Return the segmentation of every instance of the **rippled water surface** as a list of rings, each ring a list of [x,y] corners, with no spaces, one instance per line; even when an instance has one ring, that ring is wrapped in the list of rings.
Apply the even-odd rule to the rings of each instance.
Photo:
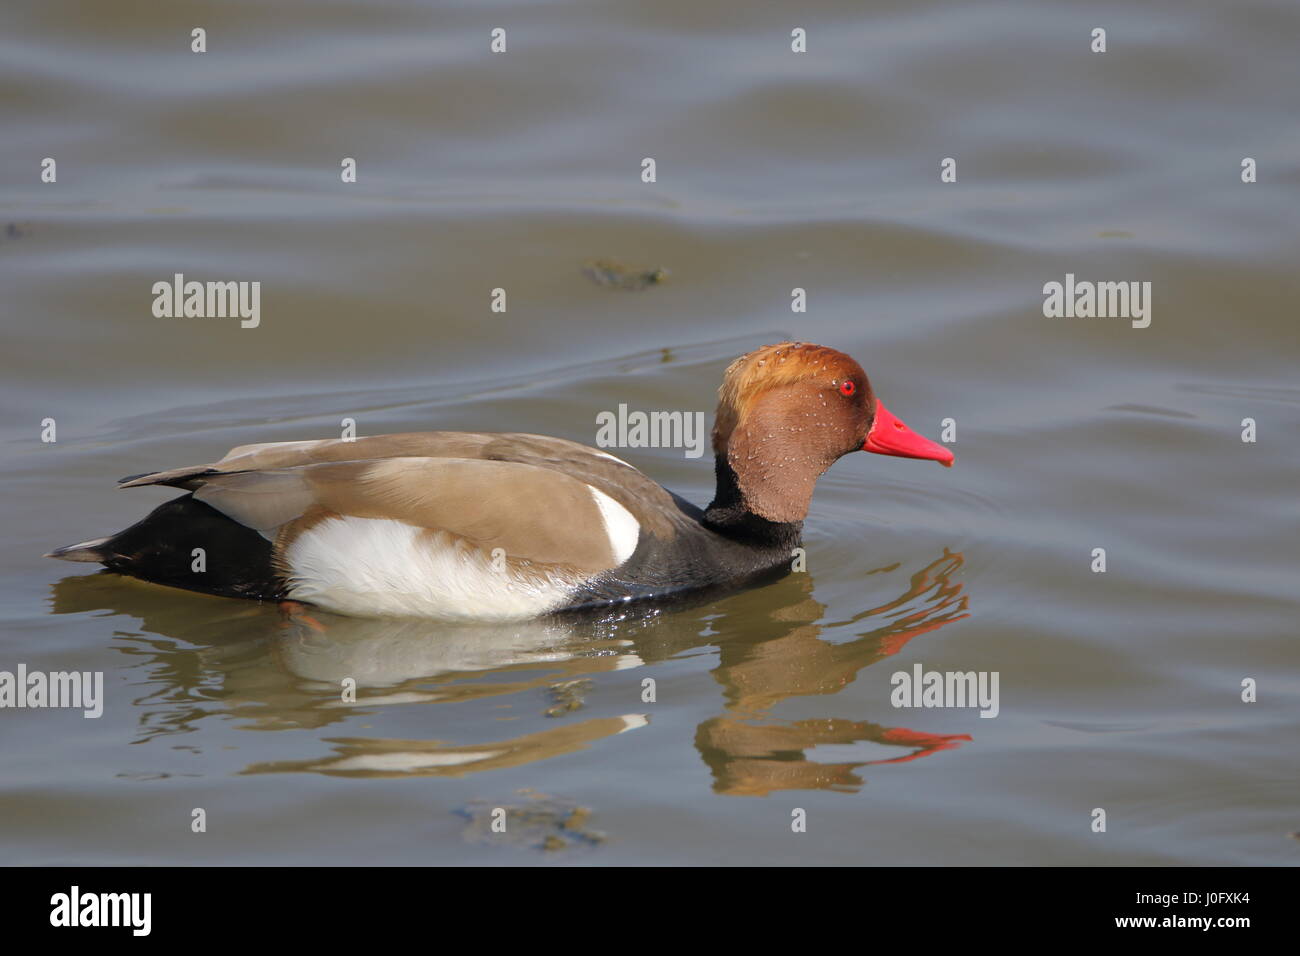
[[[13,863],[339,863],[1295,864],[1300,814],[1296,629],[1297,419],[1300,7],[1286,0],[1236,2],[748,4],[543,2],[97,4],[49,1],[0,11],[0,306],[4,335],[0,669],[103,670],[107,703],[98,721],[67,711],[0,710],[0,860]],[[790,335],[854,354],[891,410],[932,438],[955,419],[957,467],[852,455],[822,479],[806,529],[808,570],[766,588],[641,619],[464,627],[417,621],[362,621],[171,591],[39,557],[50,548],[119,530],[166,497],[160,489],[114,490],[119,476],[208,460],[241,443],[336,436],[345,417],[363,434],[429,429],[530,431],[594,442],[596,413],[618,407],[712,411],[719,375],[735,354]],[[261,321],[154,318],[152,283],[186,277],[262,282]],[[892,707],[890,675],[923,668],[1000,674],[1000,713]],[[1152,283],[1152,321],[1044,317],[1042,286],[1066,277]],[[711,497],[712,467],[672,449],[624,449],[618,454],[698,504]],[[600,259],[667,281],[601,283]],[[518,825],[504,838],[490,831],[492,808],[511,807]],[[57,159],[57,184],[39,181],[42,158]],[[193,27],[207,29],[207,53],[189,52]],[[789,51],[793,28],[808,30],[808,53]],[[358,182],[340,182],[342,158],[357,159]],[[943,158],[957,159],[957,183],[939,182]],[[1107,53],[1088,50],[1096,26],[1108,29]],[[507,30],[507,53],[487,50],[495,27]],[[640,182],[642,158],[656,158],[657,183]],[[1258,183],[1241,182],[1242,158],[1257,161]],[[1093,808],[1107,810],[1107,833],[1090,832]],[[208,833],[191,833],[193,808],[207,811]],[[794,287],[807,289],[807,313],[790,311]],[[508,290],[508,312],[489,310],[496,287]],[[339,699],[344,677],[359,683],[356,703]],[[790,833],[795,808],[807,811],[807,833]],[[1258,702],[1241,702],[1244,679],[1258,681]]]

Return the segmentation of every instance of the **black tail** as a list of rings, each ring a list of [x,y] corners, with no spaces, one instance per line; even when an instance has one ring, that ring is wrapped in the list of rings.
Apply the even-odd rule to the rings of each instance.
[[[281,597],[281,584],[272,567],[272,544],[256,532],[187,494],[164,503],[136,524],[112,536],[53,550],[48,556],[72,561],[99,562],[112,571],[160,584],[223,596],[272,600]]]

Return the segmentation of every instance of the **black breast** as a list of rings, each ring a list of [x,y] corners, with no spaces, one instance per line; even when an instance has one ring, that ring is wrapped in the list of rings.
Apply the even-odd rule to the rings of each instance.
[[[624,564],[591,580],[576,593],[562,611],[582,610],[632,602],[669,600],[730,591],[769,583],[791,572],[793,553],[800,540],[802,523],[778,524],[757,518],[734,527],[716,528],[707,524],[702,510],[674,494],[672,498],[678,509],[671,536],[643,532],[635,552]]]

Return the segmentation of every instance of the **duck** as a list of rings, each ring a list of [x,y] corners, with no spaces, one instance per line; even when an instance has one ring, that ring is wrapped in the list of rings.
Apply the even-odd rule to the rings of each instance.
[[[606,451],[566,439],[523,433],[422,432],[240,445],[215,462],[120,478],[119,488],[158,486],[185,490],[118,534],[55,549],[46,557],[99,564],[110,571],[156,584],[225,597],[303,605],[351,617],[410,617],[462,621],[513,621],[630,605],[650,607],[685,596],[736,591],[768,583],[791,571],[817,480],[838,459],[857,451],[953,464],[953,451],[913,431],[879,402],[861,365],[842,351],[809,343],[790,341],[763,346],[734,359],[724,372],[711,436],[717,486],[712,502],[702,509]]]

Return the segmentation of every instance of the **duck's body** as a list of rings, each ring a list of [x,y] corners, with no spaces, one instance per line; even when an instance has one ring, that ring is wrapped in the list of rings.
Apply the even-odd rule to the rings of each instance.
[[[741,586],[776,577],[789,568],[816,477],[841,454],[860,449],[951,462],[951,452],[912,433],[875,402],[862,370],[847,355],[818,347],[785,342],[744,356],[728,369],[714,432],[718,489],[711,507],[701,511],[613,455],[567,440],[534,435],[433,432],[239,446],[215,463],[125,478],[120,486],[163,485],[189,490],[118,535],[60,549],[50,556],[104,564],[110,570],[167,585],[233,597],[298,601],[357,616],[403,615],[468,620],[507,620]]]

